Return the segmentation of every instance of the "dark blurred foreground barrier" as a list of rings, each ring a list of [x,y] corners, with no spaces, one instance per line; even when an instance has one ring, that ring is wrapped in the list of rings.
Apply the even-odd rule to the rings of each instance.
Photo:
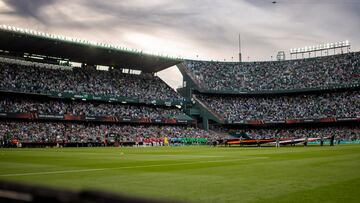
[[[0,181],[0,202],[3,203],[63,203],[114,203],[122,202],[125,203],[157,203],[174,202],[176,201],[162,200],[153,200],[138,198],[129,197],[125,196],[117,195],[105,192],[100,192],[93,190],[86,190],[77,192],[69,190],[52,189],[45,187],[27,185],[23,184]]]

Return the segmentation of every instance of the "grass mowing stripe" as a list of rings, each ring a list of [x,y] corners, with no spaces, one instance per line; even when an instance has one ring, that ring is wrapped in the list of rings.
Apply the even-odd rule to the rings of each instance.
[[[99,171],[115,169],[125,169],[140,168],[159,167],[168,166],[189,165],[195,164],[210,163],[218,163],[234,161],[252,160],[257,159],[265,159],[270,157],[252,157],[254,158],[249,158],[222,160],[213,160],[205,161],[191,162],[183,163],[163,164],[146,165],[134,166],[115,167],[107,168],[101,168],[89,169],[69,170],[56,171],[40,172],[23,173],[11,174],[0,174],[0,177],[5,177],[22,176],[43,175],[55,174],[70,173],[91,172],[95,171]]]

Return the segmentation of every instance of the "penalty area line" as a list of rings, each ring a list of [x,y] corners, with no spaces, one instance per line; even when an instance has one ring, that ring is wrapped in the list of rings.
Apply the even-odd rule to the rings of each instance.
[[[219,163],[237,161],[242,161],[260,159],[266,159],[270,157],[254,157],[252,158],[233,159],[223,160],[210,160],[206,161],[190,162],[182,163],[162,164],[145,165],[133,166],[125,166],[121,167],[103,168],[87,169],[71,170],[53,171],[43,172],[36,172],[24,173],[4,174],[0,174],[0,177],[9,177],[22,176],[43,175],[59,174],[70,173],[92,172],[97,171],[111,170],[122,169],[143,168],[159,167],[174,166],[189,165],[207,163]]]

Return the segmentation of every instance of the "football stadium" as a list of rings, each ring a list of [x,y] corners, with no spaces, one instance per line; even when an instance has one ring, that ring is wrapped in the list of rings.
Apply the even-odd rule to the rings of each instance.
[[[54,32],[44,31],[35,26],[23,27],[14,25],[0,24],[0,202],[191,202],[359,202],[360,172],[360,56],[358,36],[349,40],[339,39],[333,42],[323,42],[309,46],[304,33],[301,43],[284,44],[290,47],[289,51],[277,51],[276,57],[264,60],[250,60],[244,48],[246,31],[234,31],[237,57],[229,59],[186,57],[156,54],[120,46],[116,43],[95,42],[91,39],[71,37]],[[38,4],[4,0],[0,5],[23,13],[22,18],[31,19],[50,27],[35,10],[41,8]],[[311,1],[297,4],[290,1],[265,1],[251,4],[252,8],[260,8],[266,4],[266,10],[275,6],[293,7],[313,5]],[[344,4],[329,0],[320,2],[316,6],[342,7],[360,7],[358,1],[344,1]],[[129,10],[136,12],[145,9],[147,15],[148,10],[134,3]],[[169,73],[164,77],[163,72],[175,68],[182,78]],[[180,80],[181,86],[175,87],[169,83],[168,79]],[[222,56],[222,50],[215,50],[215,54]],[[176,19],[180,14],[170,10]],[[299,44],[304,48],[293,48]],[[95,4],[103,10],[102,4]],[[146,27],[146,21],[140,25]],[[149,43],[141,40],[140,44]]]

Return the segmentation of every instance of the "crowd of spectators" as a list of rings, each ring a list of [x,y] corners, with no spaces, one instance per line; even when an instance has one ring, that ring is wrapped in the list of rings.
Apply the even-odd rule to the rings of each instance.
[[[111,137],[115,137],[121,142],[141,142],[145,139],[154,138],[164,138],[165,136],[169,138],[198,138],[217,139],[216,134],[213,134],[200,129],[188,126],[167,126],[121,125],[80,124],[68,123],[53,123],[31,122],[0,122],[0,137],[4,140],[10,140],[15,138],[21,142],[46,143],[57,143],[55,142],[76,143],[102,142]]]
[[[103,71],[92,68],[75,68],[67,67],[59,68],[55,67],[40,66],[39,63],[29,63],[19,60],[3,58],[0,57],[0,89],[34,93],[67,92],[78,94],[105,95],[110,96],[120,96],[132,98],[137,98],[147,100],[182,100],[181,96],[163,82],[160,78],[149,73],[142,73],[138,75],[134,74],[123,73],[121,69],[109,69],[109,71]]]
[[[315,94],[309,94],[280,96],[276,95],[262,96],[223,96],[198,94],[197,98],[214,111],[222,116],[230,122],[234,121],[255,120],[277,121],[280,120],[325,118],[328,117],[349,118],[360,117],[360,91],[346,91],[344,92],[338,92]]]
[[[268,130],[260,129],[250,130],[249,133],[250,136],[255,137],[258,135],[269,138],[271,137],[273,138],[278,135],[279,136],[283,138],[292,138],[292,137],[296,138],[313,137],[317,138],[322,137],[329,137],[334,136],[338,139],[349,140],[360,140],[360,128],[356,127],[328,127],[324,128],[306,128],[284,129],[278,129],[274,130],[273,128],[272,130],[266,129]]]
[[[318,127],[296,128],[290,128],[256,129],[248,129],[243,131],[249,136],[254,139],[260,138],[263,139],[267,139],[274,138],[278,137],[288,139],[294,138],[295,139],[307,137],[319,138],[322,137],[329,137],[334,136],[338,139],[353,141],[360,140],[360,128],[358,127],[344,126],[346,127]],[[228,132],[235,131],[240,131],[238,130],[228,130]]]
[[[295,60],[262,62],[245,62],[241,63],[235,62],[219,62],[197,61],[186,61],[185,66],[195,77],[199,82],[202,87],[208,90],[252,91],[284,90],[293,89],[318,88],[339,85],[359,84],[360,70],[360,52],[344,54],[322,57],[311,58]]]
[[[62,115],[66,114],[73,115],[100,116],[115,116],[133,118],[151,118],[155,119],[175,117],[179,115],[185,115],[178,107],[154,106],[134,105],[124,104],[104,103],[82,102],[69,101],[49,100],[17,99],[7,98],[0,100],[0,112],[17,113],[33,113],[33,112],[44,115]]]

